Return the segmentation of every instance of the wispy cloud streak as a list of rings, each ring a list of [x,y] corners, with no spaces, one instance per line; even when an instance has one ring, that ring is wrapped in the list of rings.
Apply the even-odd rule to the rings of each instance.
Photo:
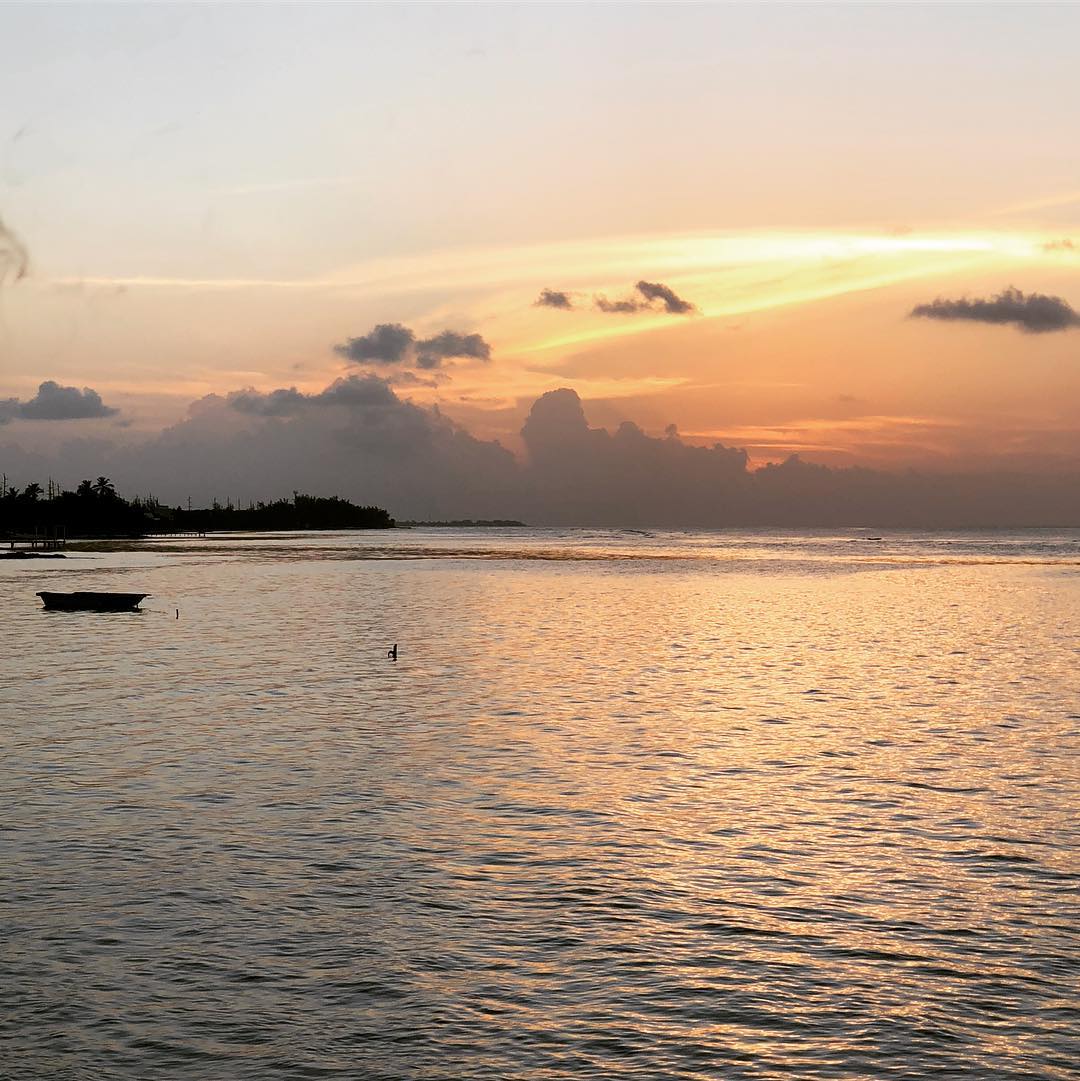
[[[29,253],[25,245],[17,235],[0,219],[0,286],[8,280],[13,280],[17,281],[25,277],[29,270]]]

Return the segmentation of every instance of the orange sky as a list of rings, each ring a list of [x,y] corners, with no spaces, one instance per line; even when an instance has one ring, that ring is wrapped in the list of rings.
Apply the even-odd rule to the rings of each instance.
[[[531,400],[558,385],[576,387],[596,424],[632,419],[653,432],[674,423],[686,439],[745,445],[756,465],[796,451],[823,463],[974,468],[992,461],[1051,467],[1079,460],[1080,329],[1031,334],[1012,326],[906,318],[912,307],[940,297],[992,297],[1011,285],[1080,305],[1080,160],[1067,132],[1078,80],[1070,49],[1080,15],[1068,8],[902,9],[629,8],[614,29],[599,10],[467,9],[318,8],[302,21],[295,9],[98,10],[98,18],[59,20],[47,10],[5,9],[0,24],[23,49],[21,65],[0,76],[0,92],[24,105],[0,133],[0,215],[31,250],[31,274],[0,289],[0,397],[29,399],[42,379],[97,389],[122,420],[69,422],[64,431],[129,439],[178,419],[194,397],[246,387],[319,389],[349,368],[332,346],[382,323],[404,323],[423,336],[447,329],[484,336],[494,359],[444,364],[435,384],[398,390],[512,446]],[[697,307],[694,314],[596,312],[592,297],[626,298],[637,280],[662,282]],[[45,422],[17,421],[2,436],[29,445],[58,433]],[[535,307],[542,288],[571,291],[577,311]],[[176,82],[189,63],[202,72],[196,86]],[[370,63],[345,64],[351,45]]]

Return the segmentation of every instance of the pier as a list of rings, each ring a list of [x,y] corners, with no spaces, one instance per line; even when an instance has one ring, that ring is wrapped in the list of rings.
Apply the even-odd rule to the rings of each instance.
[[[15,533],[4,535],[2,542],[8,543],[10,549],[14,550],[17,546],[24,547],[34,550],[54,550],[65,548],[67,543],[66,526],[53,526],[42,529],[35,528],[34,533]]]

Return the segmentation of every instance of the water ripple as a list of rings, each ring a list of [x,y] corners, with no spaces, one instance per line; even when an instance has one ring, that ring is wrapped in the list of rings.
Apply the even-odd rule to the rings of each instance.
[[[974,1078],[1076,1080],[1080,1049],[1077,821],[1080,594],[1074,535],[897,536],[859,558],[844,535],[526,533],[450,535],[419,532],[376,542],[336,536],[157,545],[152,552],[98,551],[43,567],[2,565],[6,663],[0,674],[0,1026],[7,1076],[23,1079],[435,1079]],[[151,609],[141,615],[42,614],[32,594],[62,580],[67,588],[148,588]]]

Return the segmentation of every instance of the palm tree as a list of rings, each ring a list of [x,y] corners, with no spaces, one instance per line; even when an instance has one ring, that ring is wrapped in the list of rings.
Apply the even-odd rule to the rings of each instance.
[[[76,490],[76,495],[82,498],[89,498],[93,493],[93,485],[89,479],[84,479],[79,484]]]
[[[92,486],[96,494],[102,498],[106,498],[115,496],[116,492],[111,480],[103,476],[99,476]]]
[[[37,501],[43,491],[41,485],[36,482],[32,482],[31,484],[27,485],[23,493],[24,498],[30,501]]]

